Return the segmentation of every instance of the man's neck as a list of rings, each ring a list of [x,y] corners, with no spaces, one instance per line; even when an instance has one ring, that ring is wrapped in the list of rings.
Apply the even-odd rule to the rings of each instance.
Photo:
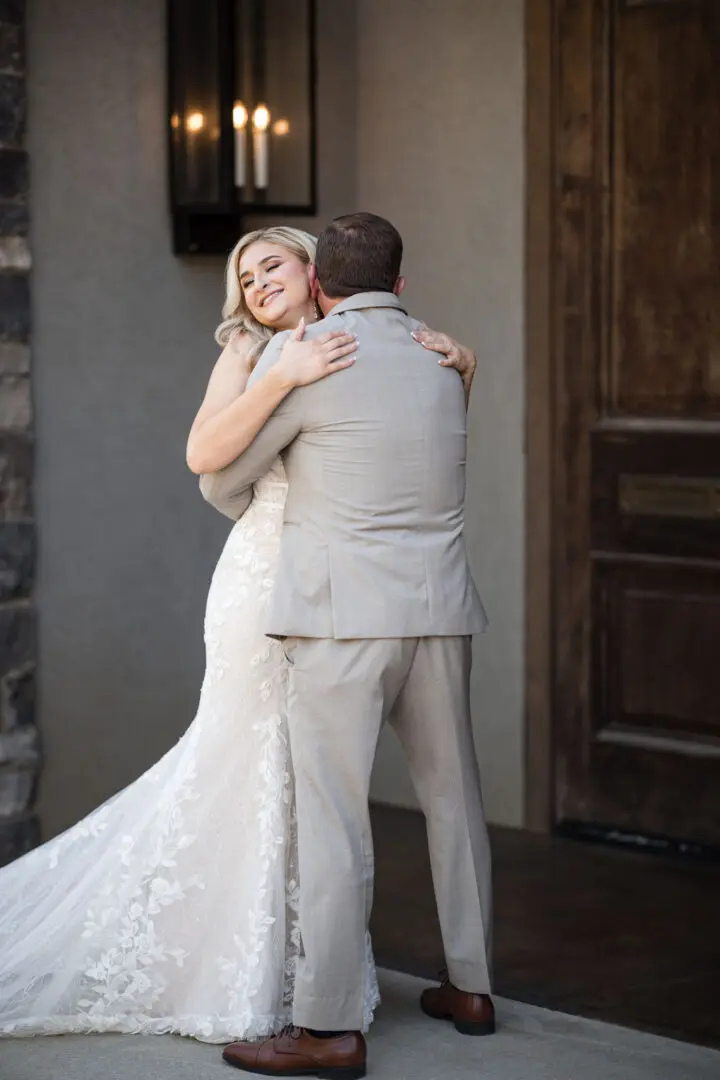
[[[361,291],[356,293],[352,293],[347,296],[339,297],[335,298],[326,296],[320,289],[317,298],[317,302],[322,312],[324,317],[330,314],[335,307],[355,296],[365,295],[365,291]],[[371,290],[376,293],[387,293],[387,290]],[[394,291],[388,295],[397,295]]]
[[[346,298],[340,297],[334,298],[326,296],[320,289],[317,300],[324,317],[330,314],[332,310]]]

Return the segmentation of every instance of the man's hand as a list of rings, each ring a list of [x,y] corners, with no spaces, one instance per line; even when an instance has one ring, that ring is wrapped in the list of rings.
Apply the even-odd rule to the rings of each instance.
[[[477,366],[476,356],[472,350],[462,345],[447,335],[426,328],[412,333],[412,337],[426,348],[440,354],[439,365],[454,368],[461,376],[465,390],[466,400],[469,400],[470,391]]]

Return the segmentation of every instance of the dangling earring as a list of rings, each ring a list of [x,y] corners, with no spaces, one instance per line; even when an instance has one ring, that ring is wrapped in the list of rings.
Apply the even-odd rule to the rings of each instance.
[[[318,320],[322,319],[322,312],[316,299],[314,302],[314,308],[315,312],[314,317],[314,321],[318,321]]]

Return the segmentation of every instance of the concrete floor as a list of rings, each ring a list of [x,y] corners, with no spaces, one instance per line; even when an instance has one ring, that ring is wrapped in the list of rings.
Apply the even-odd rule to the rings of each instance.
[[[718,1080],[720,1076],[720,1052],[505,1000],[498,999],[499,1032],[493,1037],[474,1039],[458,1035],[451,1025],[429,1021],[418,1010],[417,997],[425,982],[407,975],[381,971],[383,1002],[369,1039],[368,1075],[377,1080],[640,1080]],[[99,1035],[0,1041],[0,1080],[227,1080],[240,1075],[222,1062],[219,1048],[175,1037],[146,1037]]]

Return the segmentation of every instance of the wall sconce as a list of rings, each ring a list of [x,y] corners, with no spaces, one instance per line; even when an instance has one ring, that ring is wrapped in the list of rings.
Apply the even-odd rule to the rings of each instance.
[[[168,122],[173,249],[177,253],[227,253],[242,233],[244,216],[266,214],[276,217],[316,213],[315,124],[315,0],[167,0],[168,50]]]

